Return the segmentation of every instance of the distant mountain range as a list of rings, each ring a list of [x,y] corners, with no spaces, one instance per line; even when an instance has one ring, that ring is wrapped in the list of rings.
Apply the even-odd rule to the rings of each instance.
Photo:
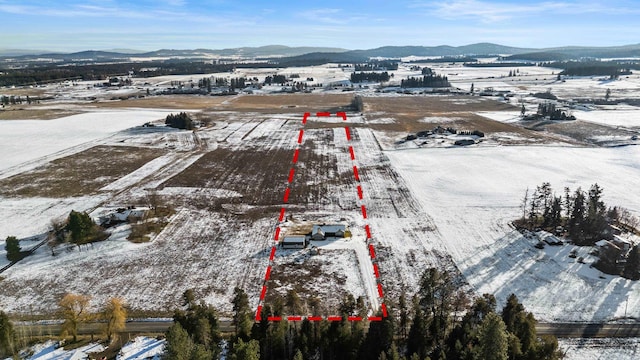
[[[258,47],[245,47],[214,50],[207,49],[181,50],[164,49],[148,52],[139,52],[134,50],[98,51],[93,50],[71,53],[50,53],[43,51],[15,50],[0,50],[0,57],[27,61],[41,58],[54,59],[67,62],[82,61],[115,61],[150,58],[203,59],[209,59],[214,56],[221,57],[263,58],[272,57],[278,57],[277,62],[284,64],[302,61],[320,62],[346,62],[365,61],[372,57],[397,58],[411,56],[472,56],[507,55],[504,59],[511,60],[548,61],[572,59],[588,57],[599,58],[613,58],[640,57],[640,44],[609,47],[563,47],[538,49],[513,47],[490,43],[479,43],[462,46],[386,46],[373,49],[359,50],[349,50],[340,48],[318,47],[291,47],[279,45],[274,45]]]

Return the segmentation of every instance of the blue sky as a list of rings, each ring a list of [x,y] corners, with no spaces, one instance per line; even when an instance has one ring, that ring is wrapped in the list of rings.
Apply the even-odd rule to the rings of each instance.
[[[276,44],[295,46],[327,46],[359,49],[390,45],[462,45],[479,42],[492,42],[519,47],[548,47],[570,45],[590,45],[601,46],[640,43],[640,0],[530,1],[461,0],[441,1],[399,0],[394,1],[326,0],[285,1],[167,0],[64,0],[58,1],[36,0],[0,0],[0,49],[37,49],[61,51],[74,51],[90,49],[128,49],[151,50],[163,48],[183,49],[204,48],[222,48]]]

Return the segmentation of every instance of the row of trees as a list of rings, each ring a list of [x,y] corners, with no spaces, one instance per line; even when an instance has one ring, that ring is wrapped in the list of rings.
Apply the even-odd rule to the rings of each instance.
[[[354,64],[354,71],[364,71],[385,70],[398,70],[398,61],[385,60],[381,60],[377,61],[373,59],[371,62],[365,63]]]
[[[287,76],[283,75],[275,74],[277,75],[270,75],[265,77],[264,85],[265,84],[266,85],[279,84],[283,86],[288,82]]]
[[[551,63],[551,67],[556,67],[565,69],[559,74],[563,75],[576,76],[602,76],[600,75],[608,76],[613,79],[623,75],[628,75],[632,73],[631,69],[628,65],[613,61],[586,61],[580,62],[570,61],[568,62],[557,62]]]
[[[125,327],[127,312],[123,299],[117,297],[109,299],[97,313],[90,313],[89,308],[91,297],[84,295],[68,293],[60,300],[59,305],[60,314],[64,321],[62,325],[62,336],[72,336],[73,342],[77,342],[78,328],[80,324],[91,321],[99,321],[102,326],[102,332],[106,337],[109,344],[114,340],[117,333],[123,331]],[[0,310],[0,359],[9,356],[17,356],[19,350],[21,346],[26,345],[24,339],[19,339],[16,331],[7,314]]]
[[[230,79],[222,77],[206,77],[198,80],[198,88],[202,89],[206,89],[206,93],[211,93],[213,87],[228,87],[232,89],[242,89],[246,87],[247,78],[243,77],[234,78]],[[257,77],[253,79],[257,82]]]
[[[11,95],[12,96],[6,96],[4,95],[0,97],[0,102],[3,106],[10,105],[19,105],[24,103],[31,104],[34,102],[39,102],[39,99],[34,99],[29,96],[28,95],[24,97]]]
[[[351,74],[351,83],[358,83],[367,81],[376,82],[385,82],[389,81],[390,77],[389,73],[385,71],[386,72],[355,72]]]
[[[165,75],[217,73],[231,71],[237,66],[256,67],[262,67],[266,65],[250,64],[216,64],[200,61],[179,61],[167,60],[169,61],[135,62],[123,62],[104,64],[76,64],[72,66],[65,66],[47,64],[34,64],[28,67],[13,69],[2,69],[0,76],[0,86],[23,85],[33,85],[57,81],[70,80],[105,80],[114,76],[121,76],[132,71],[139,77],[149,77]]]
[[[243,290],[235,288],[233,301],[235,336],[230,340],[229,358],[262,360],[289,359],[481,359],[489,360],[523,359],[558,359],[556,338],[537,336],[535,328],[535,318],[526,311],[515,295],[511,295],[500,313],[496,311],[496,299],[490,295],[484,295],[471,302],[466,293],[460,290],[455,279],[449,273],[429,268],[421,278],[420,288],[410,301],[402,295],[397,304],[388,307],[389,314],[380,321],[347,321],[348,316],[367,316],[367,309],[362,298],[345,297],[338,308],[343,320],[312,322],[306,319],[298,323],[285,321],[269,322],[267,316],[282,315],[285,310],[295,313],[303,307],[300,299],[293,290],[282,300],[285,304],[264,305],[259,323],[254,321],[247,295]],[[167,333],[167,356],[172,359],[209,359],[219,353],[217,319],[212,308],[195,300],[193,291],[189,290],[183,296],[183,308],[175,311],[174,324]]]
[[[166,116],[165,123],[168,126],[180,129],[189,130],[193,130],[196,126],[190,116],[185,112],[181,112],[178,114],[170,114]]]
[[[436,75],[425,75],[422,77],[409,77],[406,79],[401,80],[401,87],[405,88],[422,87],[430,87],[434,88],[441,87],[449,87],[451,86],[446,76]]]

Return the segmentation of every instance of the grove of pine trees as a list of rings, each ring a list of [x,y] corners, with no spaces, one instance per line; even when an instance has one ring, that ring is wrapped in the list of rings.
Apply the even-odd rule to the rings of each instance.
[[[229,341],[227,358],[260,360],[297,359],[357,360],[362,359],[516,359],[559,359],[557,340],[553,337],[541,337],[536,334],[534,316],[526,311],[515,295],[511,295],[500,313],[496,312],[496,299],[487,293],[471,302],[466,293],[460,290],[457,280],[450,273],[431,268],[424,271],[418,290],[408,305],[404,294],[396,304],[388,305],[388,315],[380,321],[348,321],[348,316],[363,316],[366,320],[367,310],[363,299],[347,296],[341,301],[338,311],[341,321],[312,321],[305,319],[299,322],[268,321],[268,316],[285,314],[302,305],[301,299],[292,291],[280,301],[265,305],[262,309],[261,320],[256,322],[246,294],[241,288],[234,289],[233,308],[234,334]],[[167,333],[167,359],[210,359],[220,351],[217,318],[213,309],[202,302],[197,302],[193,291],[189,290],[183,294],[184,308],[176,311],[174,324]]]
[[[587,193],[579,188],[572,193],[570,189],[566,187],[563,195],[556,195],[552,188],[550,183],[546,182],[539,186],[530,195],[528,189],[522,201],[522,218],[513,222],[517,227],[532,230],[540,228],[552,232],[560,225],[566,232],[566,236],[575,244],[581,246],[593,246],[600,240],[609,240],[613,238],[613,225],[630,232],[639,233],[640,221],[636,218],[626,209],[618,207],[607,207],[602,200],[603,190],[597,183],[592,185]],[[597,265],[599,269],[611,274],[618,274],[630,279],[640,280],[640,247],[637,243],[626,255],[626,261],[621,271],[613,264],[611,259],[601,258]]]
[[[619,214],[620,208],[607,208],[602,199],[603,189],[597,184],[593,184],[587,193],[578,187],[572,194],[569,188],[564,188],[564,196],[555,194],[550,183],[546,182],[536,188],[530,196],[528,190],[522,202],[523,216],[516,224],[529,229],[541,228],[552,231],[558,226],[562,226],[566,229],[568,237],[577,245],[591,246],[601,239],[609,239],[613,236],[610,225],[619,223],[621,220]]]
[[[401,80],[401,87],[405,88],[424,87],[438,88],[439,87],[449,87],[451,86],[446,76],[436,75],[431,74],[429,75],[425,75],[421,77],[409,77],[406,79]]]
[[[350,78],[352,83],[358,83],[367,81],[376,82],[385,82],[389,81],[390,77],[389,73],[385,71],[386,72],[356,72],[352,73]]]
[[[172,127],[180,129],[189,130],[194,130],[195,126],[190,116],[185,112],[181,112],[177,115],[171,114],[167,115],[165,122],[166,125]]]

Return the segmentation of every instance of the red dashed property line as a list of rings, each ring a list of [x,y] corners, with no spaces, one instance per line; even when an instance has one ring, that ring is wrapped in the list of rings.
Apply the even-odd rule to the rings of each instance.
[[[272,246],[269,258],[269,264],[266,270],[260,296],[260,302],[257,308],[255,317],[256,321],[261,321],[263,305],[267,290],[267,283],[270,278],[277,249],[276,245]],[[379,281],[380,275],[379,268],[375,260],[376,257],[375,252],[374,245],[370,242],[372,238],[369,223],[364,226],[366,234],[366,239],[372,261],[374,274],[377,280],[376,282],[379,299],[384,299],[384,295],[382,285]],[[301,321],[306,318],[309,321],[322,321],[324,317],[318,316],[287,316],[286,321]],[[382,321],[383,317],[388,317],[387,307],[383,300],[381,304],[382,316],[369,316],[366,320],[373,321]],[[291,190],[288,185],[284,192],[283,203],[288,203]],[[292,184],[295,174],[295,167],[289,169],[288,184]],[[283,206],[280,211],[278,218],[279,223],[285,219],[286,208]],[[273,240],[277,243],[280,237],[281,228],[276,226]],[[359,183],[356,188],[358,195],[358,199],[363,200],[364,196],[362,187]],[[282,316],[268,316],[267,320],[271,322],[276,322],[284,320]],[[304,129],[300,128],[297,142],[298,146],[303,143]],[[292,162],[294,165],[298,162],[300,149],[296,147]],[[342,316],[329,316],[325,319],[331,322],[344,320]],[[352,138],[350,128],[345,125],[345,133],[347,141],[351,141]],[[357,316],[347,316],[346,321],[362,321],[364,318]],[[355,153],[353,147],[349,145],[349,152],[351,160],[355,162]],[[353,166],[355,180],[360,183],[360,179],[357,166]],[[317,112],[316,117],[328,117],[332,114],[328,112]],[[367,219],[366,205],[362,204],[361,208],[363,219]],[[347,117],[345,112],[339,112],[335,114],[346,122]],[[311,113],[305,113],[301,124],[305,125]]]
[[[262,288],[260,295],[260,302],[257,308],[255,316],[256,321],[262,321],[262,315],[263,303],[266,296],[267,288],[267,283],[270,277],[277,247],[272,246],[269,258],[269,264],[266,271]],[[291,191],[289,186],[286,187],[283,197],[283,203],[288,203]],[[289,171],[288,179],[288,184],[292,184],[295,174],[295,170],[292,166]],[[276,243],[279,241],[281,229],[280,226],[276,226],[274,234],[274,240]],[[286,208],[282,206],[278,218],[278,223],[282,222],[285,218]],[[297,142],[298,146],[303,143],[304,131],[302,127],[299,131]],[[294,165],[298,162],[300,149],[296,147],[292,161]],[[269,321],[281,321],[283,317],[277,316],[270,316],[266,319]],[[305,113],[303,117],[302,124],[304,127],[311,113]],[[288,317],[288,321],[298,321],[297,319],[302,317],[294,317]]]
[[[379,267],[375,261],[376,255],[374,246],[371,242],[371,232],[370,225],[366,224],[364,227],[366,233],[366,237],[373,266],[373,271],[375,275],[377,284],[378,296],[382,300],[381,309],[384,317],[388,316],[386,305],[384,302],[384,294],[382,286],[379,280],[380,276]],[[357,184],[356,188],[359,200],[363,200],[363,190],[361,184]],[[353,168],[355,180],[359,183],[360,179],[357,166],[354,164]],[[367,220],[367,213],[365,204],[361,204],[361,211],[363,219]],[[351,141],[351,132],[349,127],[345,125],[345,132],[347,141]],[[353,146],[349,146],[349,152],[351,160],[355,162],[355,154]],[[342,117],[345,122],[347,120],[346,113],[343,112],[336,114]],[[381,321],[381,317],[369,317],[369,321]]]

